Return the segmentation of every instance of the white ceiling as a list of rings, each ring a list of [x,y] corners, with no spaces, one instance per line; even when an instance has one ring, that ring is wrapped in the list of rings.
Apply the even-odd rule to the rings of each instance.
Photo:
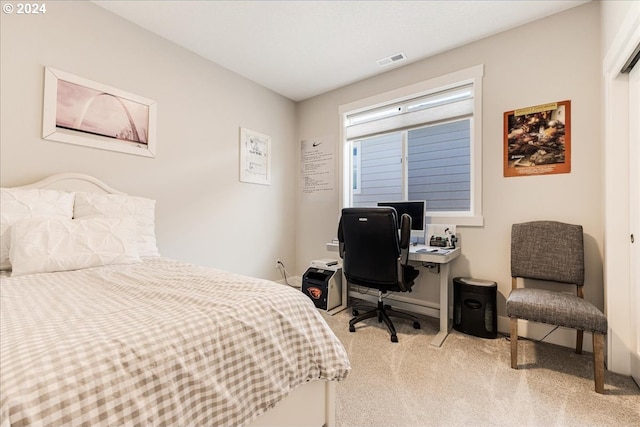
[[[359,80],[375,75],[585,3],[579,0],[563,1],[538,0],[526,1],[505,0],[497,1],[310,1],[101,1],[95,0],[96,4],[117,14],[216,63],[295,101],[300,101]],[[406,60],[384,67],[378,65],[377,60],[400,52],[406,53]]]

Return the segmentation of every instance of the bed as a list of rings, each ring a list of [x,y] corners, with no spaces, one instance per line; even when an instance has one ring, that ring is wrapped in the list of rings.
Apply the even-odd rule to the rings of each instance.
[[[167,259],[157,254],[153,227],[154,201],[128,196],[85,174],[60,174],[21,188],[2,189],[2,270],[0,274],[0,426],[43,425],[85,425],[330,426],[335,424],[335,383],[346,378],[351,368],[345,351],[311,301],[299,291],[277,283]]]

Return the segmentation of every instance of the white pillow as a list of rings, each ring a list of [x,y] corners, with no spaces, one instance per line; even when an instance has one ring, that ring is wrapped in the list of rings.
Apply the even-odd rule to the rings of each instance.
[[[78,192],[75,199],[74,218],[78,219],[102,217],[124,217],[131,216],[136,220],[137,226],[137,240],[138,252],[140,256],[158,256],[155,233],[155,200],[139,197],[125,195],[111,194],[85,193]]]
[[[12,276],[16,276],[35,273],[75,270],[113,264],[129,264],[141,261],[137,251],[136,238],[136,224],[132,218],[99,218],[82,220],[62,219],[35,219],[20,220],[11,226],[11,244],[10,257],[12,265]]]
[[[0,270],[8,270],[12,268],[9,260],[10,240],[10,226],[19,220],[31,218],[73,218],[74,193],[51,190],[35,189],[1,188],[0,193]]]

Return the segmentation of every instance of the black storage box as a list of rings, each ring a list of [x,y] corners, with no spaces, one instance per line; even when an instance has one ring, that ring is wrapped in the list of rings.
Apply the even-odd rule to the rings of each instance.
[[[489,281],[476,279],[458,277],[453,279],[454,289],[454,306],[453,325],[454,329],[464,333],[484,338],[497,338],[497,318],[496,307],[497,283]]]

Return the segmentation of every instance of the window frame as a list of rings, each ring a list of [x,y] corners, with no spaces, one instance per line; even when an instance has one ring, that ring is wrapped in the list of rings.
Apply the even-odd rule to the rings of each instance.
[[[463,212],[429,212],[427,203],[427,224],[452,224],[464,226],[482,226],[484,222],[482,208],[482,80],[485,67],[481,64],[401,88],[339,106],[340,124],[340,139],[342,146],[340,153],[341,174],[340,199],[340,209],[351,205],[351,192],[346,190],[352,189],[352,157],[351,145],[346,136],[346,125],[347,116],[363,112],[368,110],[379,109],[418,97],[464,85],[472,84],[473,92],[473,115],[471,119],[470,136],[470,177],[471,181],[470,210]]]
[[[353,151],[355,149],[357,154],[352,154],[352,162],[350,170],[353,171],[355,166],[356,173],[357,177],[355,182],[351,181],[351,194],[361,194],[361,145],[360,141],[354,141],[353,145],[350,146]]]

